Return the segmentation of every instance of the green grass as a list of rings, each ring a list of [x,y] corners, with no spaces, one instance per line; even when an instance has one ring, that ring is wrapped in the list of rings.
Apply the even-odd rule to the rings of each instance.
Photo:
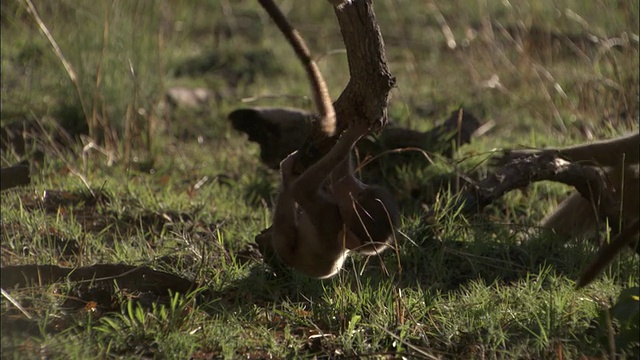
[[[245,106],[289,106],[311,108],[306,77],[282,36],[256,3],[228,1],[82,2],[62,0],[56,2],[34,1],[36,9],[78,77],[75,85],[22,2],[2,2],[1,42],[2,66],[2,127],[26,119],[45,128],[27,142],[25,155],[3,146],[2,168],[27,158],[32,164],[32,185],[2,193],[2,265],[47,264],[75,267],[101,263],[146,266],[189,279],[200,285],[194,293],[159,296],[105,283],[77,284],[68,282],[11,289],[2,300],[2,358],[160,358],[183,359],[242,358],[491,358],[576,359],[583,355],[603,358],[610,353],[608,336],[613,336],[617,351],[631,358],[639,346],[627,337],[636,330],[619,314],[635,314],[621,305],[612,313],[613,327],[608,326],[605,315],[623,290],[638,285],[638,257],[625,251],[589,288],[574,290],[574,280],[597,251],[593,242],[565,239],[537,230],[535,224],[567,194],[567,188],[553,184],[535,184],[526,195],[515,191],[488,209],[483,218],[463,219],[447,208],[452,195],[442,194],[439,203],[420,204],[411,198],[410,189],[425,187],[431,177],[453,169],[490,171],[484,161],[496,147],[558,145],[617,135],[638,128],[638,2],[562,0],[551,6],[528,1],[443,3],[379,1],[375,4],[391,71],[397,77],[388,112],[395,123],[425,131],[461,105],[496,127],[457,152],[455,163],[439,158],[435,167],[405,167],[387,180],[398,195],[404,210],[398,247],[379,258],[352,257],[337,277],[319,282],[294,274],[277,277],[253,255],[249,245],[259,231],[270,225],[271,207],[279,176],[259,163],[258,148],[232,129],[225,116],[234,109]],[[285,10],[317,56],[333,97],[337,97],[349,78],[339,27],[327,2],[319,1],[300,4],[285,1]],[[206,110],[179,109],[170,113],[162,102],[166,88],[179,85],[208,87],[217,95]],[[628,37],[630,44],[609,49],[597,46],[574,52],[551,38],[551,33],[568,36]],[[87,117],[99,123],[92,136],[114,160],[81,142],[79,134],[88,132]],[[448,50],[436,13],[442,13],[459,46]],[[437,209],[438,226],[424,226],[424,205]],[[518,33],[518,24],[548,32],[536,39]],[[68,145],[55,123],[65,128],[75,139]],[[537,235],[530,241],[520,241],[530,231]],[[103,197],[92,203],[90,190]]]

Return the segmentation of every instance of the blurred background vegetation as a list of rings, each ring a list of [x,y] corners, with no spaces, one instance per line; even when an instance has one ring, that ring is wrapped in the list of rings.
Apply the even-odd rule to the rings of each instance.
[[[146,2],[108,1],[84,2],[60,0],[32,2],[78,78],[73,81],[22,1],[7,1],[2,3],[2,121],[26,114],[49,115],[74,132],[94,132],[93,137],[102,143],[123,138],[128,129],[137,147],[150,148],[154,123],[166,121],[163,101],[166,88],[177,85],[206,87],[215,94],[210,116],[193,133],[215,134],[226,126],[224,119],[228,110],[243,105],[296,106],[310,108],[303,73],[282,38],[253,1],[154,1]],[[497,135],[515,131],[558,130],[558,138],[583,137],[585,133],[601,136],[609,128],[630,127],[637,118],[638,75],[637,56],[638,3],[631,1],[564,1],[545,3],[522,1],[469,1],[441,2],[381,1],[376,7],[391,69],[398,81],[391,103],[391,113],[397,122],[417,128],[431,127],[433,120],[462,104],[497,122]],[[349,80],[340,32],[330,8],[320,1],[300,4],[287,0],[280,5],[308,41],[327,78],[334,98]],[[181,119],[182,126],[198,126],[199,119]]]

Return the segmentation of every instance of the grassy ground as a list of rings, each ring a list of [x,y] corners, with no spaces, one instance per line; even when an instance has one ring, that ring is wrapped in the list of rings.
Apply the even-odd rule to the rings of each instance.
[[[232,129],[225,116],[233,109],[246,106],[290,106],[310,108],[308,85],[301,68],[276,29],[254,1],[154,1],[33,1],[44,24],[61,49],[55,53],[24,2],[2,2],[2,127],[26,120],[31,126],[24,152],[2,145],[2,168],[25,159],[31,161],[32,185],[2,193],[2,266],[37,264],[70,267],[110,264],[135,265],[175,275],[199,285],[192,293],[167,295],[114,281],[33,283],[18,288],[8,287],[3,269],[2,358],[170,358],[181,359],[244,358],[548,358],[569,359],[606,357],[613,350],[630,358],[639,351],[629,318],[638,302],[607,311],[623,290],[638,285],[638,258],[625,252],[589,288],[574,290],[575,279],[597,249],[593,242],[562,238],[536,230],[535,223],[567,195],[567,188],[552,184],[537,184],[526,194],[513,192],[481,218],[467,220],[443,211],[437,228],[423,225],[423,204],[412,199],[410,189],[426,185],[432,176],[451,169],[488,171],[485,161],[495,147],[560,145],[620,134],[638,127],[638,2],[561,0],[546,6],[533,1],[475,2],[379,1],[375,4],[390,67],[399,84],[392,92],[389,114],[397,124],[424,131],[462,105],[494,128],[457,152],[455,162],[437,158],[437,167],[401,168],[391,184],[405,209],[397,248],[378,259],[352,258],[337,277],[319,282],[296,275],[274,277],[249,245],[259,231],[270,224],[270,209],[278,180],[277,174],[260,164],[257,146]],[[348,75],[339,29],[329,5],[323,2],[288,3],[281,4],[317,56],[334,98],[346,84]],[[170,86],[205,86],[214,93],[206,109],[169,109],[162,99]],[[447,46],[442,24],[449,28],[457,44],[453,50]],[[522,234],[534,231],[533,240],[521,242]],[[445,194],[438,200],[445,205],[451,196]]]

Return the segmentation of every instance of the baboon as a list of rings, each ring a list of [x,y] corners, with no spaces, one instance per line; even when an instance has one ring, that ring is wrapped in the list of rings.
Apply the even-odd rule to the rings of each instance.
[[[590,143],[561,148],[553,148],[542,150],[510,150],[505,153],[502,162],[507,160],[542,151],[547,152],[554,152],[568,160],[604,168],[621,201],[621,219],[632,219],[638,217],[638,168],[640,141],[640,133],[632,133],[617,138]],[[569,236],[580,236],[594,230],[599,220],[592,204],[578,193],[574,193],[560,204],[555,211],[542,220],[541,226]]]
[[[639,163],[640,153],[640,133],[635,132],[612,139],[566,147],[541,150],[547,152],[555,152],[560,156],[575,162],[581,162],[589,165],[602,167],[613,187],[620,202],[620,217],[622,224],[611,224],[614,230],[615,235],[611,243],[603,245],[596,258],[583,272],[577,286],[584,286],[591,282],[600,271],[627,245],[636,244],[636,252],[639,252],[638,239],[638,222],[640,207],[639,201],[640,175]],[[556,210],[542,220],[541,226],[567,236],[580,236],[596,230],[603,220],[598,217],[598,211],[592,202],[586,199],[576,192],[559,204]],[[502,161],[533,153],[529,150],[513,150],[506,153]]]
[[[395,229],[399,222],[399,212],[394,199],[386,189],[367,185],[356,179],[350,153],[355,143],[370,130],[368,124],[352,123],[342,134],[330,151],[296,177],[293,168],[299,154],[296,150],[280,163],[281,179],[280,193],[275,204],[270,245],[280,259],[295,270],[315,278],[326,278],[334,275],[340,270],[350,250],[368,255],[380,253],[392,243]],[[271,0],[258,0],[289,41],[308,74],[319,116],[318,120],[322,133],[327,137],[333,136],[336,129],[336,115],[325,82],[302,39]]]

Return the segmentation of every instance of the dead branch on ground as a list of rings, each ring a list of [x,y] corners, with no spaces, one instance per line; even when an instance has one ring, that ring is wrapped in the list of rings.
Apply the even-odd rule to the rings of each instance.
[[[28,185],[30,182],[30,174],[29,165],[28,161],[23,161],[17,165],[9,167],[3,168],[0,171],[0,191],[6,190],[15,187],[23,185]]]
[[[463,215],[470,215],[481,212],[484,208],[508,192],[517,189],[525,188],[532,183],[540,181],[553,181],[572,186],[584,197],[592,202],[595,210],[601,219],[608,218],[610,224],[619,224],[618,210],[620,205],[615,195],[615,191],[602,169],[564,160],[556,152],[543,152],[514,159],[507,163],[460,195]]]

